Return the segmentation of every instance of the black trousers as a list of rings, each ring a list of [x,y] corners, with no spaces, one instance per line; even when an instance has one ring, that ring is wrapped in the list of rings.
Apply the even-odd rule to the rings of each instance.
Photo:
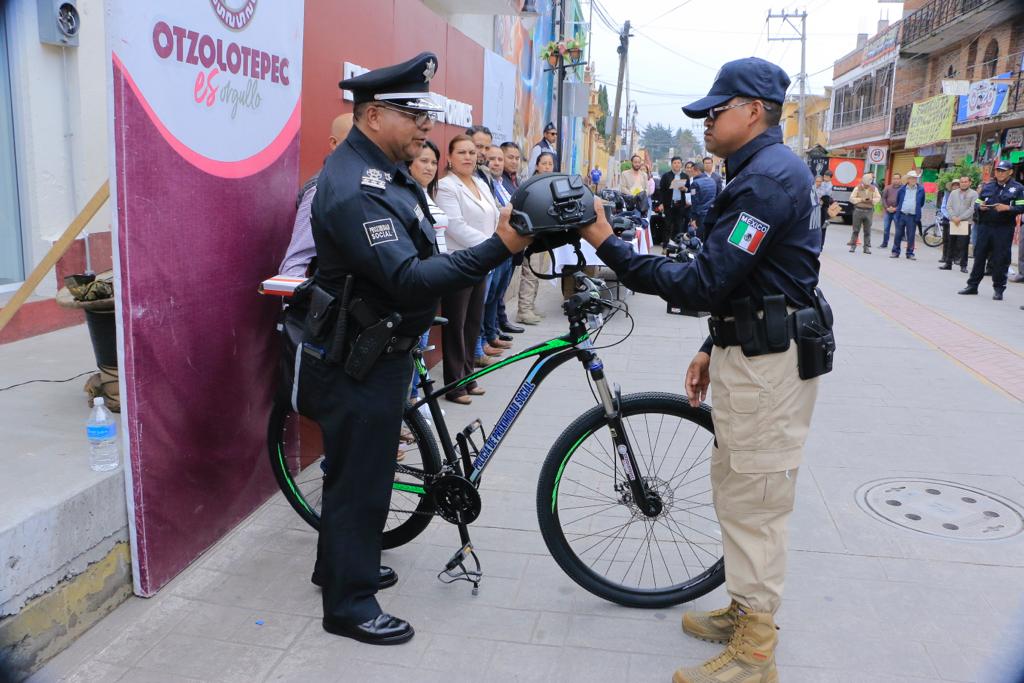
[[[326,475],[324,481],[320,531],[314,572],[323,586],[322,597],[324,616],[342,623],[356,624],[375,618],[382,611],[375,597],[378,588],[382,535],[388,515],[402,418],[412,372],[411,355],[384,356],[377,361],[367,378],[360,383],[347,375],[341,365],[332,366],[304,356],[300,373],[300,411],[318,421],[323,433]]]
[[[955,262],[959,263],[961,268],[965,268],[968,261],[968,249],[970,242],[970,232],[966,235],[950,235],[948,238],[948,250],[946,250],[944,260],[945,264],[950,265]]]
[[[940,223],[942,230],[942,236],[943,240],[942,245],[942,257],[940,260],[945,262],[949,262],[950,256],[951,241],[950,238],[950,221],[946,218],[941,218]]]
[[[484,299],[487,285],[485,279],[475,285],[442,297],[442,315],[448,319],[448,323],[442,328],[443,377],[446,385],[466,377],[474,372],[474,359],[477,339],[480,335],[483,318]],[[456,391],[450,392],[449,397],[457,397],[476,387],[476,383],[472,382]]]
[[[991,272],[993,289],[999,291],[1005,290],[1007,280],[1007,272],[1011,256],[1012,238],[1014,230],[1014,226],[995,226],[983,224],[976,224],[974,228],[977,234],[974,252],[974,263],[968,279],[968,286],[977,287],[984,276],[987,261]]]
[[[668,238],[677,241],[683,233],[687,231],[689,216],[689,211],[684,201],[670,203],[672,204],[666,208],[666,219],[668,223]]]

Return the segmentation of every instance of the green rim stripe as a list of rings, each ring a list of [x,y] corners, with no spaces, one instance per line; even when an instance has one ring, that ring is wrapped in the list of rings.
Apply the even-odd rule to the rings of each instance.
[[[482,369],[466,377],[457,384],[456,388],[466,385],[491,372],[522,359],[540,354],[549,350],[572,346],[573,344],[566,340],[561,338],[557,338],[548,341],[541,346],[527,350]],[[589,335],[583,335],[574,343],[578,343]]]
[[[397,490],[405,492],[414,493],[421,495],[425,495],[425,489],[423,486],[407,484],[398,482],[393,482],[393,490]]]
[[[573,444],[563,459],[556,475],[552,493],[552,504],[551,509],[554,514],[557,504],[557,496],[562,475],[565,467],[568,461],[580,444],[594,432],[589,430]]]
[[[305,509],[311,514],[315,514],[307,502],[302,494],[297,488],[290,473],[287,468],[280,442],[277,446],[280,468],[291,491],[295,498],[297,498]]]

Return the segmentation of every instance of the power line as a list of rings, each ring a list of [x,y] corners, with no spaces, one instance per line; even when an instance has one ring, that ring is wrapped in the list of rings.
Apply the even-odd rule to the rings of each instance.
[[[654,23],[656,21],[669,14],[674,12],[692,2],[692,0],[683,0],[685,1],[679,4],[657,16],[653,19],[649,21],[642,25],[644,27]]]
[[[648,34],[644,32],[637,31],[637,34],[643,36],[646,40],[663,49],[679,57],[696,65],[715,72],[719,71],[719,67],[707,65],[673,49],[656,40]]]

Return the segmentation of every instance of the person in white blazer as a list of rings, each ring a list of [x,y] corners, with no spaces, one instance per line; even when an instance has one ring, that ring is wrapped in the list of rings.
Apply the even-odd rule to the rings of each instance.
[[[448,215],[446,235],[448,250],[453,251],[473,247],[489,238],[495,231],[498,219],[498,210],[490,189],[475,175],[477,151],[472,139],[465,135],[457,135],[448,142],[448,174],[438,182],[436,205]],[[486,279],[480,283],[442,298],[442,313],[449,321],[442,330],[442,347],[444,382],[448,384],[471,374],[474,370],[474,352],[481,328],[486,285]],[[448,400],[462,404],[471,404],[471,395],[483,395],[484,390],[473,382],[445,395]]]

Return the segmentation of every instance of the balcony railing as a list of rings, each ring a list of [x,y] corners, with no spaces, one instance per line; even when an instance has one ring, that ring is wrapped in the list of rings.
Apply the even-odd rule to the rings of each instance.
[[[1004,114],[1024,112],[1024,72],[1019,71],[1010,75],[1011,80],[1006,96],[1006,108]],[[893,122],[891,135],[895,137],[905,135],[908,129],[913,104],[907,104],[893,110]],[[987,119],[978,119],[982,121]]]
[[[889,112],[888,102],[885,106],[873,106],[834,113],[832,125],[832,129],[836,130],[856,125],[880,118],[888,116]]]
[[[892,136],[901,136],[905,135],[908,129],[910,120],[911,112],[913,104],[907,104],[893,110],[893,117]]]
[[[903,20],[903,30],[901,42],[905,46],[909,45],[920,39],[925,38],[937,32],[941,27],[966,13],[978,8],[989,0],[935,0],[922,7]]]

